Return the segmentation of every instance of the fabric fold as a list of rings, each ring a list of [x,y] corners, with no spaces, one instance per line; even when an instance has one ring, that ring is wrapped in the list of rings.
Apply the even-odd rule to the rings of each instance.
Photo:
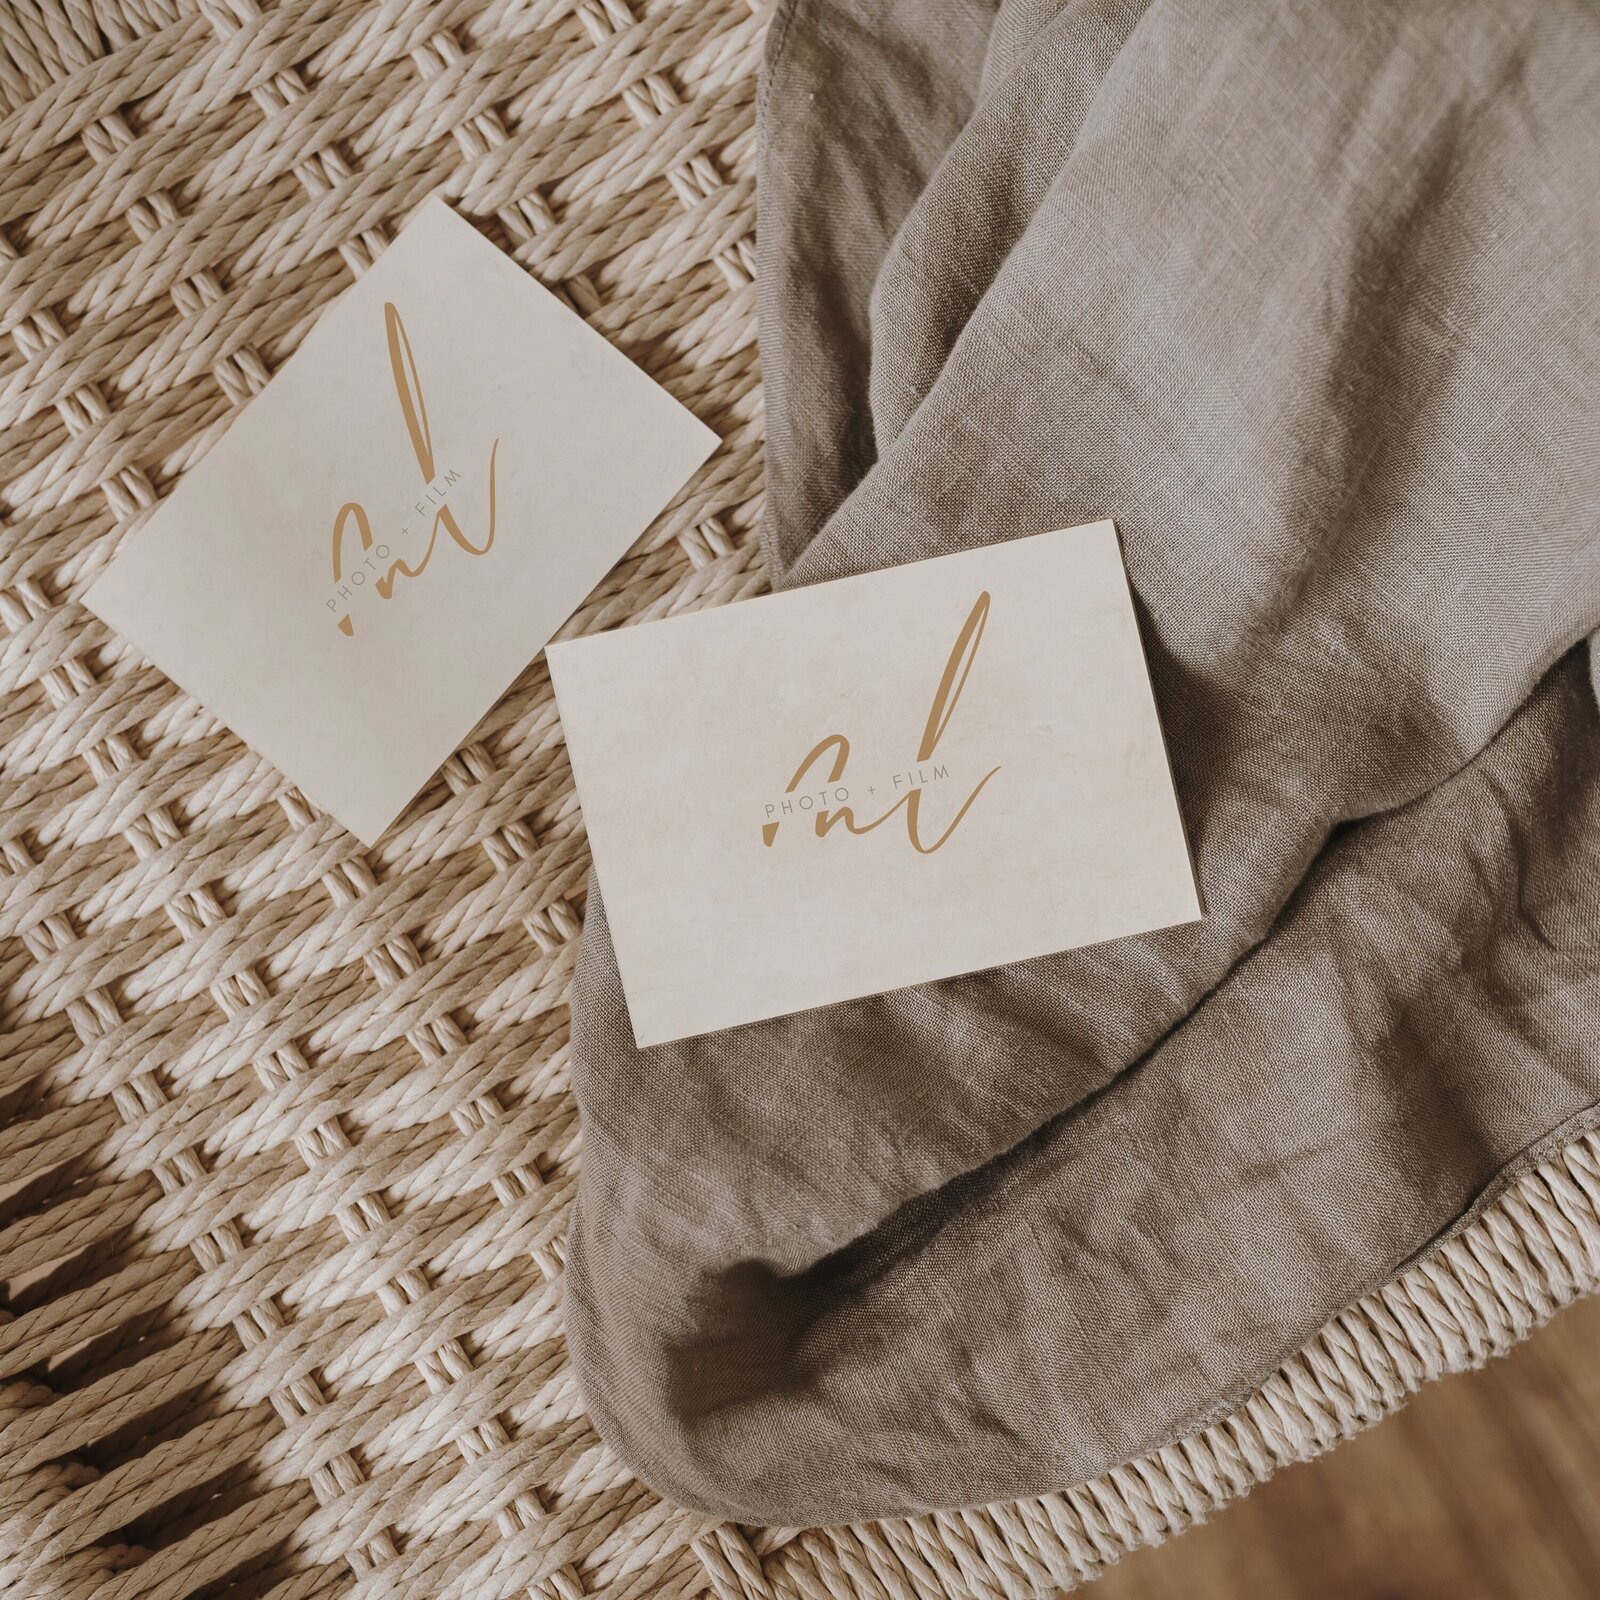
[[[1384,1280],[1552,1138],[1593,1118],[1600,1095],[1600,728],[1584,641],[1600,623],[1600,329],[1587,279],[1600,237],[1600,20],[1581,4],[1264,5],[1008,0],[993,6],[799,0],[774,18],[761,106],[761,309],[769,442],[768,557],[777,584],[810,582],[1109,515],[1118,520],[1208,915],[1204,923],[637,1052],[597,891],[592,888],[574,1009],[574,1079],[586,1135],[568,1278],[572,1356],[600,1431],[647,1481],[681,1502],[750,1522],[801,1524],[1013,1498],[1087,1478],[1226,1409],[1349,1300]]]

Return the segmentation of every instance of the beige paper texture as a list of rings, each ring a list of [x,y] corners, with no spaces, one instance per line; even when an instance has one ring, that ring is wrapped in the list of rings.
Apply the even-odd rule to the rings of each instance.
[[[86,604],[366,843],[374,842],[716,445],[715,435],[444,204],[431,200],[368,272],[329,309],[298,350],[87,593]]]
[[[1192,920],[1201,912],[1113,524],[1053,532],[551,647],[548,658],[636,1038],[642,1046]]]

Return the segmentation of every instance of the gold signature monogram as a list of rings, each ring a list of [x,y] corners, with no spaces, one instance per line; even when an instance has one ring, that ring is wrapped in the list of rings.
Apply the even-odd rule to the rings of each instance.
[[[930,709],[916,757],[918,764],[931,760],[959,701],[978,651],[990,608],[990,594],[985,590],[975,602],[952,648]],[[997,766],[988,772],[966,798],[944,831],[930,843],[924,842],[921,831],[922,784],[916,784],[876,820],[858,824],[848,804],[817,810],[814,823],[816,836],[824,839],[834,827],[842,825],[849,834],[870,833],[902,810],[910,843],[920,854],[933,854],[949,840],[991,778],[1001,769]],[[793,794],[814,764],[832,749],[833,759],[826,782],[837,785],[842,778],[850,756],[850,742],[843,733],[833,733],[824,738],[802,759],[784,793]],[[774,844],[780,824],[769,821],[761,826],[764,845]]]
[[[386,302],[384,308],[391,373],[425,491],[437,476],[433,445],[420,379],[404,325],[395,304]],[[495,466],[499,437],[491,445],[488,481],[488,529],[482,544],[477,546],[466,538],[447,502],[437,509],[426,549],[414,567],[402,559],[394,561],[374,584],[381,599],[391,599],[398,578],[417,578],[426,570],[442,530],[467,554],[480,557],[491,549],[495,535]],[[369,518],[361,502],[346,502],[336,515],[332,536],[332,570],[336,585],[343,577],[342,550],[347,523],[354,521],[362,551],[371,551],[374,542]],[[347,636],[353,636],[354,624],[348,612],[339,618],[338,627]]]

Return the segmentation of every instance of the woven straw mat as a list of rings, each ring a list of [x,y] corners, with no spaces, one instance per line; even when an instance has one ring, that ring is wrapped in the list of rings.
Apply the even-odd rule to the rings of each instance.
[[[1384,1414],[1427,1377],[1485,1359],[1595,1281],[1600,1264],[1600,1145],[1586,1138],[1526,1178],[1467,1230],[1337,1320],[1232,1418],[1098,1481],[1027,1503],[824,1532],[723,1527],[662,1504],[609,1453],[584,1415],[562,1343],[562,1237],[581,1149],[567,1078],[567,992],[581,919],[587,850],[543,663],[531,667],[377,849],[365,850],[77,604],[93,577],[424,199],[439,194],[718,431],[722,447],[569,625],[583,632],[757,593],[761,426],[753,310],[753,99],[764,18],[741,0],[502,0],[502,4],[324,1],[262,9],[252,0],[0,0],[0,495],[0,1594],[35,1597],[678,1597],[708,1592],[723,1600],[1016,1596],[1062,1590]]]

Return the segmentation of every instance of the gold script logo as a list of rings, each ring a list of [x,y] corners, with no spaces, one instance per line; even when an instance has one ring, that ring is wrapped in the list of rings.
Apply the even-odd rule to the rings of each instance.
[[[395,304],[384,303],[386,333],[391,372],[413,452],[427,493],[437,476],[433,443],[420,380],[405,327]],[[463,532],[447,501],[437,506],[429,539],[421,557],[414,566],[401,559],[395,560],[377,579],[374,586],[382,600],[391,599],[398,579],[420,577],[431,560],[442,529],[459,548],[470,556],[482,556],[492,548],[495,535],[495,466],[499,437],[490,446],[488,478],[488,527],[481,544],[473,544]],[[372,551],[374,542],[370,521],[362,503],[346,502],[337,513],[332,531],[332,572],[336,586],[344,576],[343,549],[347,526],[354,522],[362,552]],[[354,621],[347,612],[338,618],[339,630],[348,637],[354,634]],[[329,600],[329,609],[338,610],[338,600]],[[388,546],[380,545],[378,554],[387,555]]]
[[[973,605],[949,655],[931,705],[917,753],[919,780],[922,763],[931,761],[961,697],[979,649],[990,608],[990,594],[984,590]],[[941,834],[930,842],[923,839],[921,811],[924,783],[917,781],[884,813],[871,822],[858,823],[850,805],[819,808],[814,819],[815,836],[825,839],[836,826],[857,835],[873,831],[902,811],[910,844],[921,854],[932,854],[943,846],[959,826],[985,786],[1001,768],[995,766],[974,787]],[[850,742],[843,733],[832,733],[817,743],[798,765],[784,792],[792,796],[813,767],[831,750],[834,756],[825,782],[839,785],[850,757]],[[763,845],[772,846],[781,823],[770,820],[762,825]],[[834,790],[836,798],[843,799],[848,791]],[[766,812],[770,817],[776,808],[769,805]]]

